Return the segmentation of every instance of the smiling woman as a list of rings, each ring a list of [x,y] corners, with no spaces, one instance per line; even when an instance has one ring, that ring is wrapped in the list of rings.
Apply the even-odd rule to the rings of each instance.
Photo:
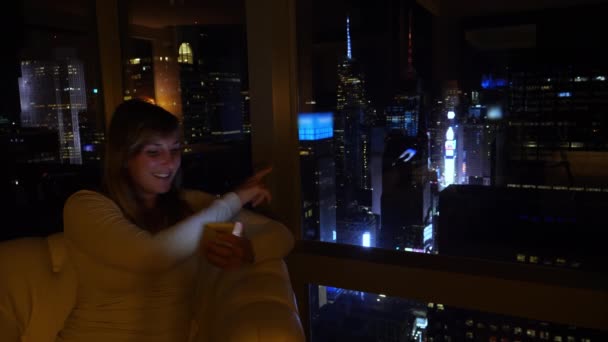
[[[242,235],[219,234],[211,241],[202,242],[206,225],[210,223],[244,219],[235,216],[245,204],[255,205],[270,199],[269,193],[263,184],[263,178],[271,169],[263,170],[248,179],[241,187],[218,198],[201,192],[185,190],[180,187],[181,142],[178,118],[162,108],[142,100],[129,100],[118,106],[113,115],[108,133],[103,192],[78,191],[69,198],[64,207],[64,231],[79,279],[79,294],[75,309],[58,336],[60,341],[186,341],[196,323],[190,319],[197,310],[194,290],[198,279],[199,249],[209,263],[223,269],[235,269],[247,264],[286,256],[293,244],[293,238],[287,228],[277,222],[266,220],[263,234],[249,234],[246,229]]]

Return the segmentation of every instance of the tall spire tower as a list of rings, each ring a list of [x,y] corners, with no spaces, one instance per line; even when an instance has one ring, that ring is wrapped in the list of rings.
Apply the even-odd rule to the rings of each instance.
[[[354,210],[364,202],[360,197],[361,190],[371,189],[371,183],[369,167],[369,134],[364,125],[371,120],[371,112],[365,89],[365,81],[363,76],[360,72],[360,67],[352,55],[351,22],[350,15],[346,14],[346,52],[344,56],[338,63],[337,68],[336,110],[334,116],[335,165],[336,181],[336,200],[338,224],[338,231],[347,231],[347,211]]]
[[[408,48],[407,53],[407,63],[408,61],[407,68],[406,77],[409,81],[410,80],[414,79],[416,76],[416,72],[413,65],[413,54],[412,33],[412,8],[409,9],[408,20],[408,40],[407,44]]]
[[[413,64],[413,7],[407,8],[403,1],[399,9],[399,59],[397,64],[399,68],[399,79],[395,81],[396,91],[393,101],[385,110],[385,115],[387,126],[390,130],[399,130],[408,136],[413,137],[418,136],[419,131],[422,121],[420,121],[421,99],[421,84]],[[407,14],[407,27],[406,24],[406,12]]]
[[[352,60],[352,49],[350,31],[350,18],[351,17],[347,16],[346,21],[346,28],[347,40],[346,38],[347,44],[347,58],[348,60]]]

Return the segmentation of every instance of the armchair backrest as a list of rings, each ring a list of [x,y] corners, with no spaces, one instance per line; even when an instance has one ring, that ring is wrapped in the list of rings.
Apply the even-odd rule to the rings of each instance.
[[[62,233],[58,233],[46,238],[21,238],[0,243],[0,301],[0,330],[2,334],[2,341],[12,342],[16,341],[27,342],[54,342],[57,334],[63,327],[65,321],[75,304],[77,280],[73,267],[66,257],[67,253]]]

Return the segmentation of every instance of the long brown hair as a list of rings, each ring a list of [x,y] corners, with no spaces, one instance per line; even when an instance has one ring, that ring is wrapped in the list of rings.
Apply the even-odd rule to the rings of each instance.
[[[103,192],[118,205],[126,217],[140,227],[154,233],[177,222],[192,212],[184,200],[180,198],[181,182],[181,167],[177,172],[167,193],[159,195],[156,207],[152,210],[146,209],[138,196],[126,166],[129,160],[140,152],[146,143],[150,142],[155,137],[164,137],[180,131],[179,120],[172,114],[160,107],[142,100],[127,100],[119,105],[113,114],[107,136],[103,178]]]

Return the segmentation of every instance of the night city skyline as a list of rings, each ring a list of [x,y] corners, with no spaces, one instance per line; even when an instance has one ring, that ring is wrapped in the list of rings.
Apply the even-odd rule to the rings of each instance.
[[[608,258],[603,247],[604,212],[608,207],[608,43],[602,30],[608,3],[592,1],[518,5],[503,1],[474,7],[475,1],[462,0],[463,7],[448,1],[381,0],[297,1],[295,21],[297,113],[279,113],[297,124],[297,149],[289,153],[299,156],[300,234],[295,239],[356,246],[362,255],[368,252],[414,253],[418,256],[480,259],[493,262],[587,274],[606,274]],[[44,8],[29,13],[25,4],[19,41],[11,45],[16,57],[1,65],[10,81],[3,80],[0,119],[0,147],[7,152],[0,160],[7,165],[0,177],[8,229],[3,230],[0,241],[22,236],[38,236],[62,230],[61,208],[67,196],[80,188],[99,189],[107,123],[97,38],[85,19],[94,17],[82,4],[57,16],[56,21],[78,16],[71,28],[57,30],[31,24]],[[184,186],[217,194],[231,190],[254,171],[252,147],[265,131],[277,135],[282,126],[260,132],[252,122],[255,88],[250,53],[258,48],[249,41],[245,1],[199,5],[184,0],[164,18],[154,18],[168,5],[159,0],[138,11],[141,0],[125,3],[120,46],[121,100],[139,98],[157,104],[181,119],[184,141],[182,169]],[[525,341],[584,342],[605,340],[607,332],[417,300],[311,282],[306,284],[312,341]],[[26,215],[31,207],[41,212],[40,216]]]
[[[568,31],[554,30],[561,17],[573,19],[567,10],[556,10],[549,14],[533,12],[517,17],[469,18],[454,26],[460,32],[447,34],[462,41],[457,48],[458,53],[444,69],[433,66],[425,56],[444,53],[424,38],[436,37],[429,13],[413,3],[385,1],[372,9],[360,3],[314,20],[311,42],[299,49],[313,73],[301,77],[304,93],[311,96],[300,101],[306,120],[315,120],[314,111],[320,112],[317,121],[333,112],[333,137],[318,138],[316,144],[335,145],[334,165],[310,167],[313,155],[309,140],[301,140],[301,174],[315,174],[317,178],[303,178],[302,189],[317,189],[303,199],[304,238],[403,251],[471,257],[600,271],[607,260],[595,245],[571,232],[599,235],[599,210],[583,213],[590,204],[602,206],[607,204],[604,162],[608,155],[605,116],[608,112],[606,48],[586,39],[573,39],[594,24],[578,27],[575,19]],[[559,338],[564,328],[519,322],[514,331],[515,318],[501,318],[503,331],[485,332],[467,328],[470,313],[442,307],[439,314],[430,303],[400,304],[411,313],[399,317],[389,304],[370,312],[375,303],[387,301],[384,295],[372,294],[370,303],[363,292],[313,285],[309,286],[314,325],[313,336],[320,341],[355,338],[347,331],[364,327],[359,339],[399,341],[406,336],[412,340],[459,340],[457,333],[468,339],[501,338],[511,340],[524,333],[529,338]],[[332,185],[322,181],[335,171],[336,223],[313,214],[322,213]],[[378,330],[373,321],[385,313],[390,324]],[[463,324],[460,332],[442,330],[440,322],[452,327]],[[332,322],[345,329],[325,333]],[[581,56],[573,51],[586,48],[593,54]],[[368,173],[373,187],[360,182]],[[394,10],[387,17],[378,8]],[[306,13],[318,13],[314,3]],[[492,34],[505,43],[490,40]],[[563,340],[575,340],[574,336],[563,336]],[[361,323],[348,325],[350,319]]]

